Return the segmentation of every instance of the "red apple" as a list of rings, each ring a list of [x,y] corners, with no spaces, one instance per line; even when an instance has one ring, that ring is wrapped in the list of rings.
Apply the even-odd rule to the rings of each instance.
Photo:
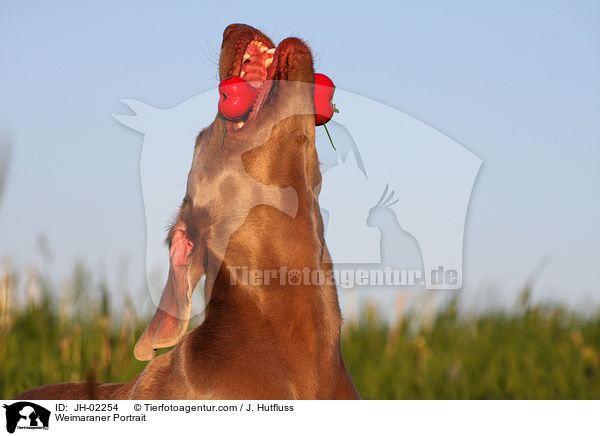
[[[225,79],[220,83],[219,88],[220,98],[218,106],[219,113],[226,119],[232,121],[236,121],[244,117],[251,109],[256,99],[257,93],[256,89],[249,84],[246,80],[237,76],[233,76]]]
[[[315,86],[314,91],[315,113],[315,125],[322,125],[328,122],[332,117],[336,107],[331,103],[335,89],[335,87],[331,79],[325,75],[320,73],[315,73],[314,78]]]

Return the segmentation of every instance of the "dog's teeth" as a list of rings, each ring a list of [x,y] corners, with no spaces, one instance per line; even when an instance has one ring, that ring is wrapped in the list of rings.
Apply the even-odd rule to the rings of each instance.
[[[268,47],[264,45],[261,45],[259,49],[260,52],[263,53],[267,51],[268,49]]]
[[[273,60],[273,58],[269,58],[265,60],[264,63],[265,66],[268,67],[272,64]]]
[[[235,123],[235,127],[239,129],[239,128],[243,127],[244,123],[244,121],[240,121],[240,122]]]
[[[250,59],[251,56],[249,55],[251,54],[245,53],[243,57],[243,62],[244,62],[249,59]]]
[[[243,78],[246,73],[245,71],[241,71],[240,76],[240,78]]]
[[[265,51],[267,52],[265,53],[273,55],[275,52],[276,48],[272,48]]]

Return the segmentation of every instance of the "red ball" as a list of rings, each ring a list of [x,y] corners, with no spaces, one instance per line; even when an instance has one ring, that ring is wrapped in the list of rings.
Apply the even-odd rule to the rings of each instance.
[[[334,84],[330,78],[323,74],[319,73],[315,73],[314,76],[315,86],[314,91],[315,113],[315,125],[322,125],[328,122],[332,117],[334,113],[334,107],[331,102],[335,89]]]
[[[241,119],[251,110],[257,95],[257,90],[241,77],[233,76],[225,79],[220,83],[219,88],[220,97],[218,107],[219,112],[223,118],[232,121],[236,121]]]

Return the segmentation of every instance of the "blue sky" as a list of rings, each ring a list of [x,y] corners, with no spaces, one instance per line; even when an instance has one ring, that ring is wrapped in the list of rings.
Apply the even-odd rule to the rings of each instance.
[[[119,100],[132,97],[159,107],[170,107],[217,85],[216,66],[222,31],[227,24],[243,21],[264,31],[276,42],[290,35],[306,39],[315,54],[317,70],[331,76],[339,88],[367,96],[400,110],[443,132],[482,158],[483,164],[472,196],[465,234],[465,292],[480,295],[489,291],[512,296],[544,258],[550,259],[534,291],[539,298],[564,299],[575,304],[600,299],[597,275],[600,211],[600,47],[600,4],[593,2],[383,2],[348,8],[345,3],[303,2],[301,7],[257,2],[231,2],[203,6],[198,2],[0,2],[0,133],[11,137],[14,145],[12,166],[0,211],[0,256],[9,255],[20,269],[42,264],[35,236],[45,232],[54,253],[54,262],[44,267],[58,277],[68,277],[75,259],[83,257],[93,269],[104,270],[110,278],[129,270],[129,289],[136,290],[144,275],[145,221],[139,174],[141,136],[116,122],[111,114],[127,112]]]

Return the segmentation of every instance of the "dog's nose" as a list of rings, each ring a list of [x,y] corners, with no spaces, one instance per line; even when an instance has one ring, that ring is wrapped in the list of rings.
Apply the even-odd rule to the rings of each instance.
[[[228,38],[231,33],[242,25],[243,24],[235,23],[233,24],[231,24],[226,27],[223,34],[223,41],[227,38]]]

